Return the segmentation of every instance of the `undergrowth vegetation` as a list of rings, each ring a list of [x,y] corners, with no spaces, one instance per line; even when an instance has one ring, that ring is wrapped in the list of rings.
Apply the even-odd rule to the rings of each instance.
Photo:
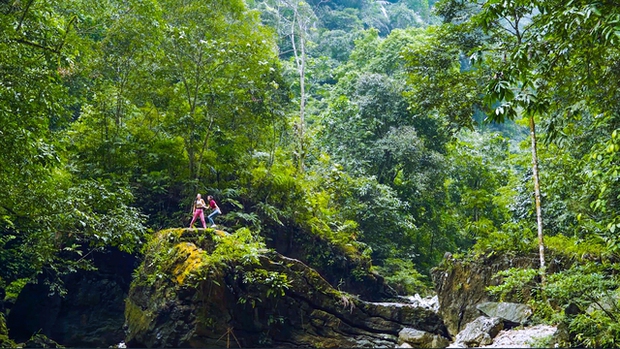
[[[546,240],[550,258],[558,260],[563,259],[565,269],[547,275],[545,284],[541,284],[539,268],[529,269],[513,268],[497,273],[503,280],[501,284],[487,288],[490,293],[505,301],[517,301],[527,303],[534,311],[532,321],[551,324],[564,324],[570,335],[564,342],[558,344],[562,346],[613,347],[620,339],[620,327],[618,327],[618,318],[620,314],[620,284],[618,277],[619,268],[617,262],[618,255],[607,253],[602,239],[583,239],[554,236]]]

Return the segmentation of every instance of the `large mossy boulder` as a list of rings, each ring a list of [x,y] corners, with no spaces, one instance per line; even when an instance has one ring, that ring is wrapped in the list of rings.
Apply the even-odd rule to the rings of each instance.
[[[231,235],[211,230],[178,229],[162,231],[154,235],[146,249],[143,263],[138,269],[126,303],[127,346],[132,347],[222,347],[226,345],[245,347],[372,347],[397,345],[399,332],[405,327],[417,329],[445,337],[448,333],[439,316],[432,311],[411,306],[397,306],[366,302],[334,288],[316,271],[298,260],[286,257],[267,248],[245,228]]]
[[[8,327],[12,338],[19,342],[24,342],[37,332],[65,346],[72,347],[108,347],[118,343],[124,339],[124,317],[125,299],[129,290],[133,271],[137,263],[136,258],[126,253],[115,250],[90,253],[96,270],[81,270],[63,277],[62,281],[66,291],[66,295],[51,294],[49,287],[42,278],[36,283],[29,283],[21,291],[7,318]]]

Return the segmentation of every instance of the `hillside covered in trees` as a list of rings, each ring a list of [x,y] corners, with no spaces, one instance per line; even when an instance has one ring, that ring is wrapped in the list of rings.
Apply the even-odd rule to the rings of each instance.
[[[68,296],[67,276],[97,267],[92,257],[110,250],[142,259],[158,230],[189,226],[195,194],[213,195],[224,213],[215,220],[226,233],[243,232],[251,253],[268,248],[317,270],[332,287],[370,299],[378,297],[380,284],[401,295],[434,294],[431,270],[453,257],[467,261],[496,256],[527,255],[535,265],[503,271],[504,282],[486,290],[500,299],[517,299],[532,306],[535,322],[565,326],[569,335],[563,346],[614,346],[620,340],[618,272],[620,265],[620,124],[619,71],[620,9],[614,3],[593,1],[345,0],[142,0],[0,1],[0,279],[0,326],[28,283],[44,284],[52,295]],[[14,346],[3,334],[0,327],[0,346]]]

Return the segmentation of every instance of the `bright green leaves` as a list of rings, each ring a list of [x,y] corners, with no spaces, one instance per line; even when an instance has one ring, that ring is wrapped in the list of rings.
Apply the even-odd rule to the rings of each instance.
[[[456,221],[462,244],[472,241],[487,240],[495,232],[502,229],[505,222],[509,221],[511,214],[508,208],[515,198],[516,194],[511,189],[517,172],[509,165],[509,140],[497,135],[461,132],[458,140],[450,144],[448,153],[449,173],[449,178],[444,184],[448,194],[449,208],[445,214],[453,218],[446,218],[447,222]]]
[[[618,295],[619,285],[617,279],[611,275],[615,271],[590,262],[583,265],[575,265],[564,271],[549,275],[546,287],[542,289],[538,287],[535,279],[539,272],[535,269],[523,269],[513,268],[497,274],[505,278],[500,285],[488,287],[490,292],[508,300],[515,300],[528,303],[534,310],[534,318],[539,321],[548,321],[566,324],[573,343],[559,343],[564,346],[578,344],[585,347],[599,347],[614,346],[620,338],[620,329],[617,324],[620,313],[618,305]]]
[[[417,40],[410,44],[402,51],[406,64],[409,89],[405,94],[410,102],[413,113],[437,114],[454,131],[462,127],[473,128],[473,116],[477,108],[481,107],[481,103],[478,86],[481,70],[468,69],[463,63],[466,59],[460,49],[457,35],[451,34],[449,30],[439,27],[428,27],[425,31],[420,33]]]
[[[619,192],[620,172],[620,137],[618,137],[618,128],[612,132],[610,137],[603,137],[598,144],[594,145],[586,160],[591,164],[585,177],[589,184],[594,186],[598,192],[592,195],[593,199],[590,205],[595,215],[598,216],[598,224],[602,235],[606,237],[610,250],[616,252],[620,251],[620,239],[617,238],[620,231],[620,219],[617,214],[619,208],[620,196]]]
[[[255,139],[260,139],[262,133],[271,121],[268,115],[255,113],[255,104],[268,105],[270,97],[279,86],[274,81],[275,54],[273,44],[266,29],[260,26],[255,15],[242,10],[241,2],[227,3],[187,2],[179,8],[177,2],[165,3],[167,31],[163,46],[165,56],[164,65],[167,80],[175,83],[169,95],[170,103],[165,110],[172,133],[183,138],[188,159],[191,178],[203,178],[209,161],[208,151],[212,149],[217,152],[217,143],[233,141],[240,146],[242,138],[249,149],[257,146]],[[233,131],[239,128],[246,128],[251,132],[237,133]]]

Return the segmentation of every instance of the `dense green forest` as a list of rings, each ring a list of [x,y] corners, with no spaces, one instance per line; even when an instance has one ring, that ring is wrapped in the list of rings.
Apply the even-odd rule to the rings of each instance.
[[[572,345],[613,346],[620,338],[617,274],[620,248],[620,88],[620,8],[612,2],[589,1],[345,0],[140,0],[68,1],[0,0],[0,270],[0,286],[11,303],[28,280],[43,279],[58,293],[65,293],[60,276],[90,267],[88,254],[109,247],[138,255],[149,234],[164,228],[188,226],[195,194],[213,195],[224,212],[217,222],[230,231],[246,227],[272,247],[289,238],[294,244],[305,236],[313,236],[365,258],[400,294],[431,293],[429,270],[440,263],[446,252],[459,255],[539,251],[539,245],[579,258],[568,270],[545,276],[545,270],[512,270],[507,283],[493,292],[513,293],[532,286],[531,302],[540,321],[566,324],[577,337]],[[611,305],[576,316],[563,311],[571,303],[584,309],[602,300]],[[330,265],[335,257],[326,250],[305,258],[316,265]]]

